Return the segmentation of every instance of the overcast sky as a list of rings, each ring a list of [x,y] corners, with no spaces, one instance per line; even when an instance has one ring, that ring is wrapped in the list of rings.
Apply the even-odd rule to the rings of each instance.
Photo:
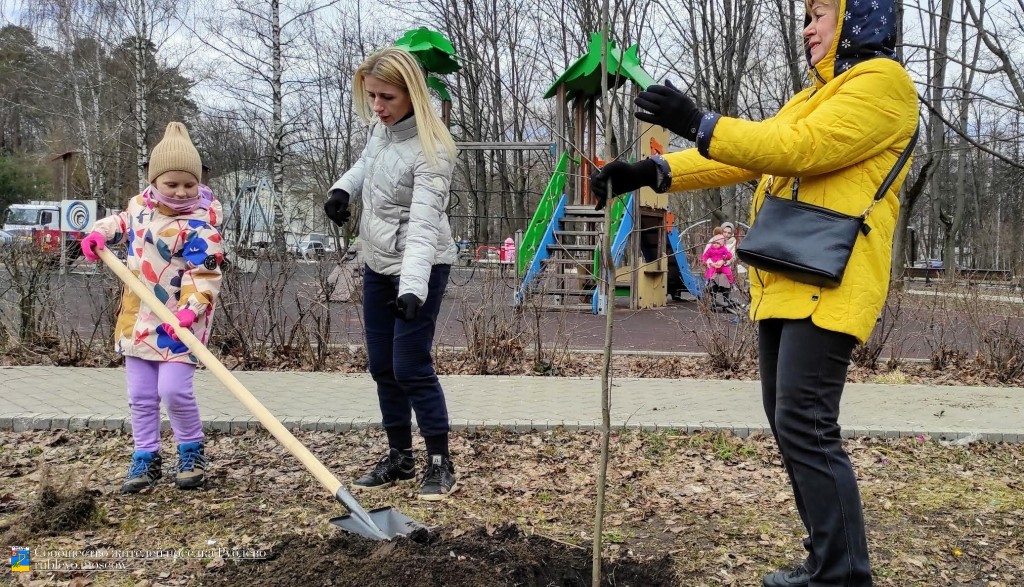
[[[218,67],[224,67],[222,59],[218,60],[216,54],[208,50],[204,50],[190,39],[189,28],[201,26],[196,14],[186,16],[187,25],[177,27],[161,50],[161,56],[172,64],[180,63],[188,75]],[[363,1],[358,4],[362,10],[366,26],[371,29],[377,28],[392,35],[417,25],[413,16],[399,12],[392,8],[383,9],[380,3]],[[936,0],[905,0],[906,11],[904,25],[906,41],[912,44],[921,44],[922,13],[916,8],[937,4]],[[1016,0],[988,0],[989,20],[1009,29],[1014,22],[1011,16],[1016,8]],[[924,50],[906,46],[904,55],[913,76],[920,83],[924,81]],[[983,91],[991,96],[1008,99],[1012,98],[1001,76],[991,76],[987,82],[979,75],[977,83],[985,83]],[[1017,30],[1017,38],[1002,35],[1001,39],[1024,71],[1024,34]],[[0,26],[20,21],[18,9],[21,0],[0,0]],[[215,5],[222,0],[192,0],[200,9],[199,18],[216,12]],[[199,98],[200,103],[209,100],[220,102],[221,98],[214,87],[205,84],[200,87],[204,96]],[[982,46],[983,64],[989,68],[997,64],[986,48]],[[959,47],[959,26],[954,26],[951,32],[950,47]],[[356,0],[341,0],[337,6],[352,11],[357,4]],[[337,17],[337,8],[329,8],[320,14],[326,18]],[[950,73],[954,78],[960,67],[950,63]],[[660,79],[664,73],[652,69],[651,73]],[[415,7],[414,2],[405,5]]]

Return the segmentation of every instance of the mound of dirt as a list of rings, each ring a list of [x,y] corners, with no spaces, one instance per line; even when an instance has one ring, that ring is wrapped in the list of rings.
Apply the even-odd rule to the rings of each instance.
[[[44,487],[40,493],[38,500],[32,507],[28,515],[29,525],[32,531],[50,533],[66,533],[88,527],[92,524],[97,514],[97,506],[94,493],[88,490],[63,493],[52,487]]]
[[[63,491],[48,485],[42,488],[36,501],[32,502],[20,517],[6,524],[9,528],[0,538],[0,543],[21,544],[34,537],[68,533],[93,526],[99,513],[95,497],[96,492],[89,490]]]
[[[260,561],[231,562],[219,568],[208,570],[202,578],[202,585],[221,586],[258,584],[264,587],[308,585],[377,587],[407,587],[411,585],[426,587],[588,587],[591,583],[591,551],[538,536],[524,535],[514,524],[496,528],[479,528],[458,536],[445,538],[440,533],[423,531],[388,542],[379,542],[342,532],[328,539],[304,536],[289,536],[274,546],[269,557]],[[620,559],[604,562],[603,586],[666,587],[678,585],[670,557],[664,556],[651,560]]]

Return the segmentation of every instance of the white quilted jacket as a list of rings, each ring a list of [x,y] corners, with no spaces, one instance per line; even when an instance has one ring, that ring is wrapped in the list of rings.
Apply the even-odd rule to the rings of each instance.
[[[414,116],[388,127],[376,123],[371,129],[370,137],[358,161],[330,188],[344,190],[354,198],[362,196],[363,211],[360,221],[361,258],[372,271],[387,275],[400,274],[399,294],[412,293],[424,302],[427,297],[427,286],[432,266],[436,264],[453,264],[458,256],[446,211],[448,205],[453,163],[445,152],[438,152],[435,165],[424,156]]]

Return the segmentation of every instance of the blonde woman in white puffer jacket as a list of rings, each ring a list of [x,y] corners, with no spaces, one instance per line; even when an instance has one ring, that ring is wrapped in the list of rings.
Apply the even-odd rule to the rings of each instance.
[[[456,146],[448,130],[431,105],[426,86],[426,75],[414,57],[403,49],[392,47],[376,52],[359,66],[352,81],[356,110],[371,126],[370,137],[357,163],[332,186],[324,212],[339,226],[350,220],[349,199],[360,196],[363,210],[360,220],[361,259],[365,263],[363,283],[363,310],[370,373],[376,384],[389,449],[366,474],[353,482],[354,489],[375,490],[418,479],[412,448],[412,417],[414,413],[427,450],[426,468],[419,478],[421,500],[445,500],[456,488],[456,477],[449,450],[449,418],[443,391],[435,372],[431,350],[440,305],[457,252],[446,212]]]

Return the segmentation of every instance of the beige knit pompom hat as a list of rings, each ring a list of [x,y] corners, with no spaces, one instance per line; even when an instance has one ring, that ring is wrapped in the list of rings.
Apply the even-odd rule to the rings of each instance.
[[[198,151],[192,143],[187,128],[181,122],[172,122],[167,125],[164,136],[158,144],[152,149],[148,169],[148,178],[151,184],[162,174],[169,171],[184,171],[192,174],[198,181],[202,176],[202,162]]]

